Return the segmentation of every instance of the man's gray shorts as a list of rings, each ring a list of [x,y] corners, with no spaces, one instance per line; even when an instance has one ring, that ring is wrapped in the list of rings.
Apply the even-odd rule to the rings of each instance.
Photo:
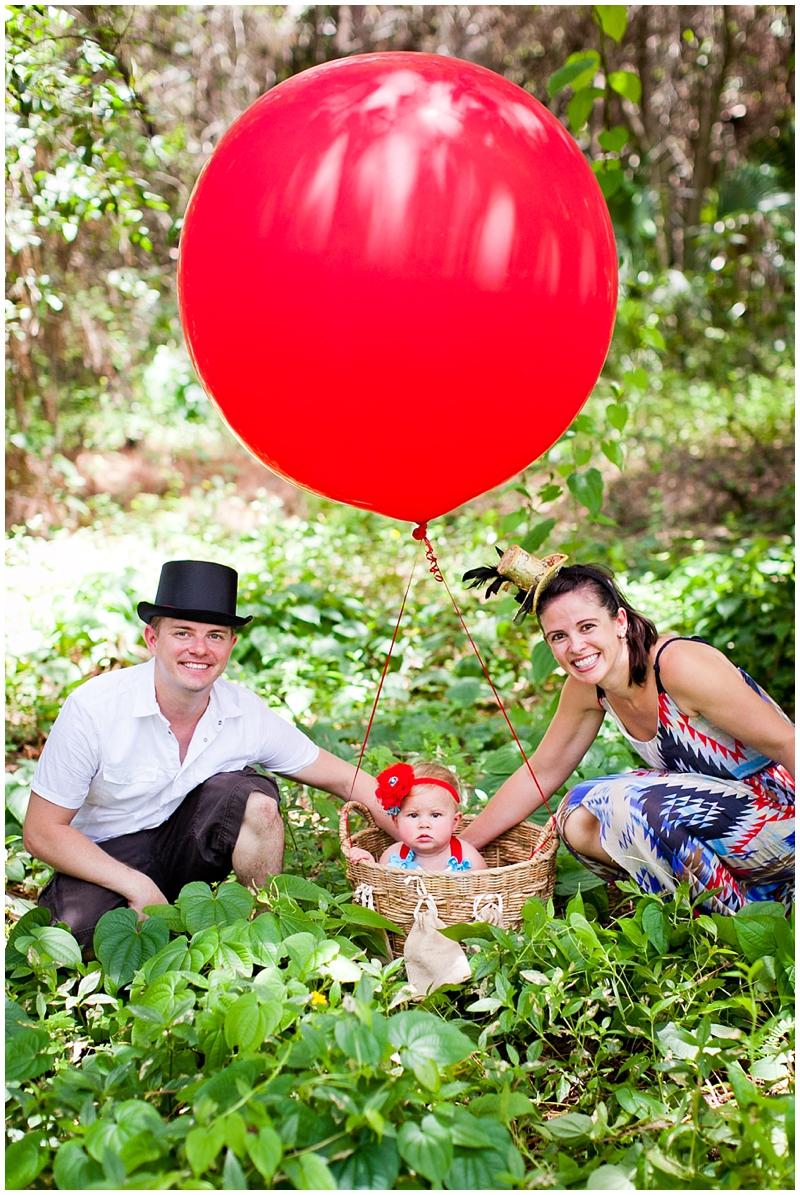
[[[217,881],[227,878],[232,868],[232,855],[240,830],[248,797],[254,791],[264,792],[279,802],[277,785],[272,777],[263,776],[250,766],[241,770],[214,775],[189,792],[181,804],[163,825],[104,841],[100,845],[110,856],[147,875],[158,887],[170,903],[174,903],[183,886],[193,881]],[[38,904],[52,911],[52,922],[65,921],[82,948],[91,946],[96,923],[106,911],[128,905],[126,898],[104,887],[57,872],[40,893]]]

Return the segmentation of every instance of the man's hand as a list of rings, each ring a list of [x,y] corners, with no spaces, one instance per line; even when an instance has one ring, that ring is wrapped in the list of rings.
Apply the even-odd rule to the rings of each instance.
[[[69,824],[78,810],[58,806],[32,791],[23,832],[23,839],[26,850],[58,871],[100,885],[120,894],[137,913],[140,919],[144,919],[143,908],[148,905],[168,903],[162,892],[148,876],[111,857],[98,845]]]
[[[356,847],[344,848],[344,853],[350,862],[357,862],[361,861],[368,862],[375,862],[374,856],[368,851],[362,848]]]
[[[122,894],[127,897],[129,907],[135,910],[140,921],[146,919],[147,914],[143,912],[144,907],[152,905],[165,904],[169,903],[166,898],[154,882],[147,876],[141,873],[131,871],[131,876],[135,877]]]

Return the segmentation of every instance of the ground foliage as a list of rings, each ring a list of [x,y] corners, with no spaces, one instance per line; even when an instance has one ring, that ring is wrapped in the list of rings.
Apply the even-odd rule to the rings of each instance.
[[[224,486],[174,503],[142,502],[138,510],[105,515],[88,528],[43,539],[20,534],[10,545],[10,589],[26,597],[11,613],[9,729],[18,749],[5,780],[12,925],[8,951],[10,1177],[17,1185],[74,1189],[295,1187],[321,1189],[614,1187],[776,1187],[790,1184],[791,930],[778,906],[761,906],[732,919],[693,917],[685,894],[666,904],[623,887],[616,895],[566,856],[561,857],[554,907],[530,903],[520,932],[463,929],[474,975],[468,985],[410,1003],[401,965],[383,962],[380,922],[352,903],[338,847],[336,802],[286,785],[287,874],[255,898],[237,885],[192,885],[138,929],[128,909],[106,916],[94,944],[98,962],[83,964],[72,935],[30,904],[49,872],[22,851],[20,825],[37,749],[67,692],[89,674],[143,658],[134,602],[154,590],[161,556],[225,554],[241,573],[241,607],[256,617],[237,645],[229,673],[301,723],[319,743],[350,759],[357,750],[417,547],[386,520],[319,502],[308,520],[287,519],[267,496],[251,505],[252,529],[233,540],[215,519],[213,502],[231,499]],[[444,593],[419,561],[366,759],[371,769],[408,754],[434,755],[453,765],[470,787],[467,809],[476,810],[519,763],[516,750]],[[731,557],[703,551],[625,577],[634,601],[676,630],[700,630],[752,667],[785,648],[791,565],[788,543],[741,545]],[[514,628],[512,598],[489,604],[457,584],[461,569],[493,557],[499,519],[491,510],[454,515],[431,529],[440,559],[527,750],[539,742],[562,681],[534,628]],[[605,727],[576,776],[618,772],[636,762],[615,731]],[[598,540],[582,543],[582,553],[611,559]],[[513,530],[530,533],[516,511]]]

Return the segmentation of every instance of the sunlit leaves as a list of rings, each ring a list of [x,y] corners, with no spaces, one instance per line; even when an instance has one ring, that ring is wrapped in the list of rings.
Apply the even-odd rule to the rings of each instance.
[[[158,918],[151,918],[139,923],[135,910],[128,908],[121,908],[107,912],[99,921],[94,934],[94,950],[112,984],[117,987],[129,982],[138,968],[167,944],[169,937],[169,930],[166,924]]]
[[[553,74],[548,83],[548,92],[551,97],[569,85],[576,91],[591,83],[599,66],[600,60],[599,54],[593,50],[570,55],[564,67]]]
[[[615,42],[620,42],[627,28],[627,9],[625,5],[595,5],[592,10],[596,20],[600,25],[604,33],[611,37]]]
[[[569,474],[567,481],[570,491],[581,505],[585,507],[593,516],[599,514],[602,505],[603,489],[603,481],[600,472],[595,468],[591,468],[582,473],[577,472]]]
[[[213,926],[228,926],[238,919],[248,916],[252,909],[254,901],[252,895],[239,884],[231,882],[221,885],[214,894],[207,883],[197,881],[189,884],[184,887],[176,903],[183,917],[186,927],[190,933]]]
[[[611,88],[620,95],[637,105],[641,99],[642,90],[640,78],[631,71],[623,70],[610,73],[608,81]]]

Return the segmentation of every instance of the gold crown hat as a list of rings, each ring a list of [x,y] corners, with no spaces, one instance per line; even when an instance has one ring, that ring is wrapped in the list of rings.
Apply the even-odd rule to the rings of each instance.
[[[520,609],[513,620],[515,624],[522,622],[528,613],[535,612],[541,592],[550,579],[556,575],[568,560],[568,555],[555,553],[540,559],[530,554],[518,545],[511,545],[505,552],[496,549],[501,558],[496,566],[488,566],[469,570],[463,574],[462,581],[469,582],[468,588],[481,588],[487,584],[485,599],[502,589],[507,590],[513,585],[518,589],[514,599],[520,603]]]

